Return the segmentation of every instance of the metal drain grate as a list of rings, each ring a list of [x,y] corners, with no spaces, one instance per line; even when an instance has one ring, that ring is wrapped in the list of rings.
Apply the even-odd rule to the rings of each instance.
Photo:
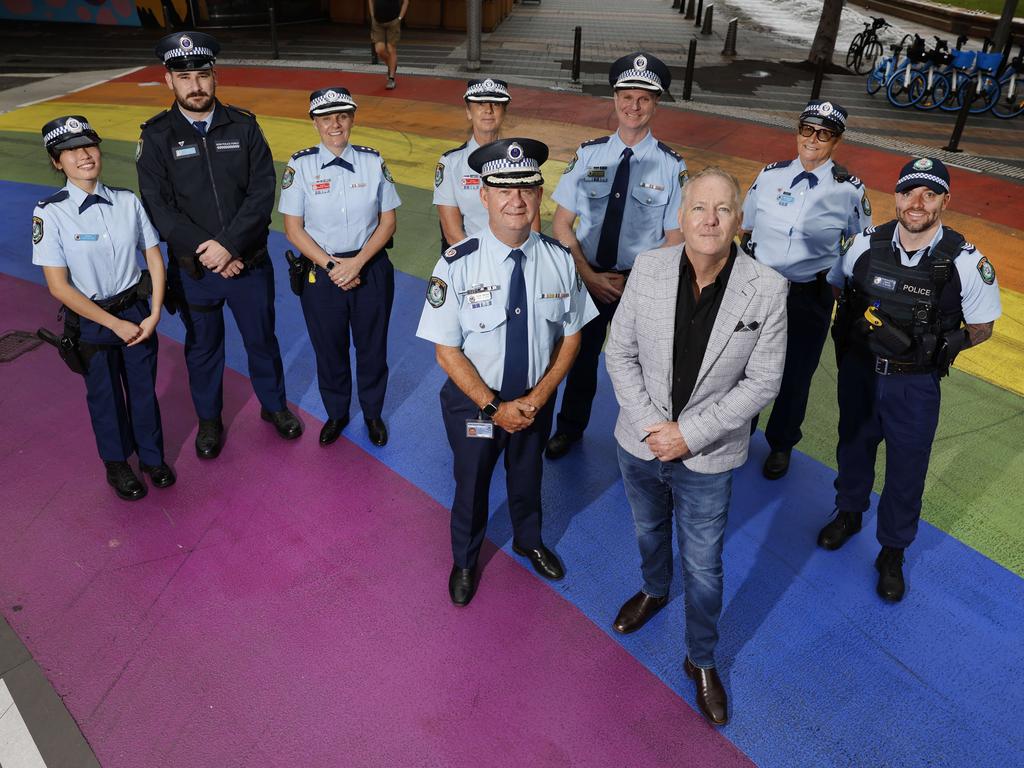
[[[22,354],[39,346],[42,342],[35,334],[23,331],[8,331],[0,335],[0,362],[10,362]]]

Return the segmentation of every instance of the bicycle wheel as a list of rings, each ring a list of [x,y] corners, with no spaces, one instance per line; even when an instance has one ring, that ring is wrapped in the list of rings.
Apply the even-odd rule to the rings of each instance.
[[[877,63],[883,59],[883,49],[881,44],[877,40],[873,39],[864,46],[860,57],[857,63],[857,70],[858,74],[864,74],[873,70]]]
[[[856,64],[857,60],[860,56],[864,33],[859,31],[851,41],[846,57],[846,66],[856,72],[857,70]]]
[[[1014,77],[1003,84],[998,97],[992,108],[992,114],[1001,119],[1010,119],[1024,113],[1024,73],[1016,73]]]
[[[869,95],[875,95],[885,84],[885,71],[884,64],[880,62],[867,76],[866,85],[866,90]]]
[[[999,95],[999,87],[997,81],[990,75],[982,75],[979,83],[978,75],[974,73],[968,81],[964,83],[959,95],[959,102],[962,106],[964,98],[970,100],[971,104],[969,110],[971,114],[979,114],[989,110],[998,99]]]
[[[923,110],[932,110],[937,108],[947,99],[951,87],[948,79],[940,73],[933,73],[932,78],[932,87],[928,90],[927,86],[924,92],[921,96],[914,104],[915,108]]]
[[[916,72],[912,73],[908,82],[905,69],[892,77],[886,87],[887,97],[891,104],[899,108],[906,108],[912,105],[922,95],[926,85],[923,76]]]
[[[970,77],[959,71],[955,71],[946,77],[949,84],[949,88],[943,101],[938,104],[939,108],[943,111],[954,112],[960,109],[960,93],[963,88],[971,87]],[[955,78],[956,84],[955,89],[951,78]]]

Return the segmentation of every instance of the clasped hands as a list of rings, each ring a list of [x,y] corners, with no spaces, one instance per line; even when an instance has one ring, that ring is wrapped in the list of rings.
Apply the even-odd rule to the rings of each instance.
[[[540,407],[523,397],[512,401],[503,401],[499,406],[497,411],[492,418],[493,423],[509,433],[515,433],[531,426]]]
[[[672,461],[683,457],[691,453],[680,431],[678,421],[665,421],[644,428],[648,435],[642,439],[657,459],[663,462]]]
[[[202,242],[195,250],[201,264],[215,273],[226,279],[237,276],[244,268],[244,264],[241,260],[236,258],[223,246],[213,239]]]

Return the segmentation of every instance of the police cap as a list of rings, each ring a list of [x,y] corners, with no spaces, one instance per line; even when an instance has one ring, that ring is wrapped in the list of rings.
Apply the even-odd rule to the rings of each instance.
[[[671,74],[669,68],[659,59],[651,55],[640,52],[636,52],[620,58],[612,64],[609,73],[609,82],[615,90],[628,89],[641,89],[660,94],[668,89],[671,82]]]
[[[947,169],[941,160],[933,158],[914,158],[904,165],[900,173],[895,189],[897,193],[904,192],[920,186],[924,186],[939,194],[945,194],[950,192],[950,177]]]
[[[834,101],[816,99],[808,102],[801,114],[799,120],[801,124],[817,125],[832,131],[837,134],[842,134],[845,130],[848,114],[847,110]]]
[[[46,123],[41,130],[44,146],[50,153],[57,154],[63,150],[86,146],[98,145],[102,140],[85,117],[80,115],[72,115],[55,118]]]
[[[469,166],[481,176],[483,182],[486,186],[508,188],[537,187],[543,185],[543,178],[539,167],[547,160],[549,151],[546,144],[529,138],[509,138],[491,142],[475,150],[468,158]]]
[[[467,88],[463,97],[466,102],[487,103],[506,104],[511,100],[507,82],[490,78],[485,79],[472,79],[467,81]]]
[[[355,112],[357,105],[347,88],[337,86],[316,90],[310,94],[309,115],[312,117],[340,112]]]
[[[155,47],[156,56],[164,63],[168,70],[175,71],[199,70],[212,68],[220,48],[218,41],[211,35],[195,31],[174,32],[162,38]]]

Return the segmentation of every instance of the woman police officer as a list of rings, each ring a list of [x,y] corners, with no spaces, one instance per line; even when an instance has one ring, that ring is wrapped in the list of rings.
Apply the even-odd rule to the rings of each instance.
[[[155,330],[161,314],[166,281],[158,237],[137,197],[129,190],[106,186],[99,180],[102,169],[101,139],[84,116],[57,117],[42,127],[43,142],[53,165],[68,181],[60,191],[37,204],[33,219],[33,263],[42,267],[49,292],[64,305],[65,335],[78,338],[84,364],[88,406],[99,453],[105,465],[107,481],[123,500],[138,500],[148,491],[126,461],[131,454],[138,453],[141,469],[159,489],[173,485],[176,476],[164,460],[161,419],[155,389],[158,344]],[[139,267],[135,249],[143,251],[149,269],[148,278]],[[151,307],[146,297],[152,291]]]
[[[394,296],[394,270],[385,249],[396,230],[396,209],[401,203],[390,173],[377,150],[349,143],[357,105],[347,89],[333,86],[310,94],[309,114],[320,136],[321,144],[294,153],[282,178],[279,210],[284,216],[286,237],[313,264],[302,286],[301,303],[316,357],[319,387],[328,418],[320,434],[320,445],[333,444],[348,423],[351,394],[351,373],[348,352],[350,331],[356,354],[358,395],[371,442],[382,447],[389,437],[382,416],[388,374],[387,333]]]

